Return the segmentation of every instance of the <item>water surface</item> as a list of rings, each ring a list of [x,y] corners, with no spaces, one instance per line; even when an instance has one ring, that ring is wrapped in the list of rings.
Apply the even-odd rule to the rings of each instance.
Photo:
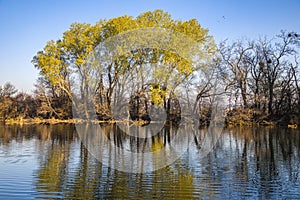
[[[237,128],[225,129],[212,151],[205,157],[200,156],[201,147],[200,142],[203,138],[200,131],[193,135],[188,151],[171,165],[153,172],[135,174],[118,171],[103,164],[93,157],[81,142],[74,126],[66,124],[51,125],[0,126],[0,199],[31,199],[38,198],[45,199],[62,198],[69,199],[118,198],[135,199],[139,198],[150,199],[243,199],[251,198],[270,199],[300,199],[300,130],[273,128]],[[119,133],[114,132],[111,139],[120,145],[126,146],[128,140]],[[152,144],[161,143],[171,145],[166,134],[162,134],[157,138],[148,142]],[[130,140],[131,144],[137,145],[139,141]],[[109,132],[116,130],[110,127]]]

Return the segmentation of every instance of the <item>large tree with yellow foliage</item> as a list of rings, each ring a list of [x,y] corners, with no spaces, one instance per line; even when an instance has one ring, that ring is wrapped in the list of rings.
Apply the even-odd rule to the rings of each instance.
[[[72,88],[75,80],[79,80],[78,91],[83,97],[91,91],[90,85],[94,85],[93,89],[96,93],[96,107],[102,118],[111,116],[111,109],[113,94],[117,92],[122,93],[126,90],[134,88],[140,91],[148,91],[153,104],[162,104],[169,95],[173,93],[183,80],[189,79],[195,71],[201,69],[215,53],[216,49],[213,37],[208,34],[208,30],[204,28],[194,19],[186,21],[172,19],[170,14],[161,10],[156,10],[143,13],[136,18],[126,15],[108,20],[101,20],[97,23],[93,25],[85,23],[73,23],[68,31],[63,33],[63,37],[56,41],[51,40],[46,45],[42,51],[37,52],[32,61],[34,65],[39,71],[41,76],[50,86],[58,91],[62,97],[67,98],[70,102],[74,99]],[[113,58],[105,59],[105,63],[99,64],[97,73],[95,74],[94,68],[90,66],[91,55],[98,51],[100,55],[111,55],[111,52],[116,52]],[[160,34],[156,41],[151,41],[152,45],[147,46],[147,34],[156,29],[160,31],[154,34]],[[147,30],[141,32],[146,33],[145,38],[133,34],[140,30]],[[122,41],[119,44],[117,40],[119,35],[126,36],[126,42]],[[158,48],[153,44],[162,42],[163,39],[165,41],[163,48]],[[172,38],[167,32],[173,32],[181,36]],[[197,44],[192,47],[191,41]],[[137,42],[141,46],[134,46]],[[158,85],[159,87],[153,88],[153,85]],[[184,37],[188,40],[182,41]],[[196,58],[197,62],[192,63]],[[182,52],[187,52],[184,56]]]

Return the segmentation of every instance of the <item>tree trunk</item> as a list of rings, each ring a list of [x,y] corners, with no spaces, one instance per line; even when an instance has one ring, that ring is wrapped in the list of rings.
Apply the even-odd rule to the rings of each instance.
[[[270,115],[273,115],[273,96],[274,98],[273,90],[273,86],[270,86],[269,91],[269,95],[268,110]]]

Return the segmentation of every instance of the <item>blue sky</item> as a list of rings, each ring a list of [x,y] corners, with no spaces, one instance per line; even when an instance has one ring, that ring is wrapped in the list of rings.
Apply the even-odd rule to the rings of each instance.
[[[61,37],[63,32],[67,30],[72,22],[84,22],[93,24],[99,20],[105,18],[107,19],[127,14],[135,17],[141,13],[151,10],[162,9],[170,13],[174,19],[188,20],[195,17],[201,25],[209,30],[217,42],[226,39],[233,40],[247,38],[253,39],[263,36],[267,36],[271,37],[283,30],[300,32],[300,0],[114,0],[108,1],[96,0],[92,1],[60,0],[0,0],[0,86],[6,82],[10,82],[16,86],[20,91],[29,92],[33,90],[35,82],[38,76],[38,72],[31,63],[32,57],[51,39],[55,40]]]

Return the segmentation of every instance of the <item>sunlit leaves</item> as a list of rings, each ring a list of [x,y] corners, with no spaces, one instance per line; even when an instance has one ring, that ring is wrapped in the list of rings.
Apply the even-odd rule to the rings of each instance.
[[[52,40],[46,44],[46,45],[43,51],[38,52],[37,56],[35,57],[33,61],[36,67],[40,69],[40,71],[41,75],[51,82],[52,85],[57,85],[63,78],[66,72],[67,63],[63,60],[64,53],[61,48],[62,48],[62,44],[60,41],[56,42]]]
[[[105,100],[109,104],[117,85],[128,84],[128,76],[137,82],[137,90],[141,89],[144,90],[147,81],[166,88],[164,91],[152,88],[150,96],[154,104],[161,104],[167,98],[169,92],[173,92],[180,82],[184,80],[207,63],[216,51],[216,46],[212,37],[208,34],[208,30],[201,27],[197,20],[193,19],[186,21],[172,19],[170,14],[161,10],[144,12],[135,18],[131,16],[126,15],[108,20],[101,20],[94,25],[86,23],[73,23],[68,30],[63,33],[63,37],[57,41],[49,41],[46,45],[43,50],[37,53],[33,60],[34,65],[40,70],[40,75],[50,82],[52,86],[56,86],[68,94],[71,100],[71,84],[79,80],[79,88],[81,95],[89,91],[88,86],[94,85],[95,88],[101,85],[101,93],[106,95]],[[96,58],[92,58],[94,53],[98,54],[102,56],[100,61],[95,62]],[[98,66],[98,73],[95,72]]]
[[[161,10],[156,10],[152,12],[150,11],[146,12],[138,16],[136,20],[139,25],[139,28],[154,27],[167,28],[171,28],[173,23],[174,23],[174,20],[171,19],[171,15],[168,13]]]
[[[159,84],[152,84],[150,90],[150,98],[152,103],[156,105],[162,106],[166,97],[166,89],[162,88],[161,88]]]

